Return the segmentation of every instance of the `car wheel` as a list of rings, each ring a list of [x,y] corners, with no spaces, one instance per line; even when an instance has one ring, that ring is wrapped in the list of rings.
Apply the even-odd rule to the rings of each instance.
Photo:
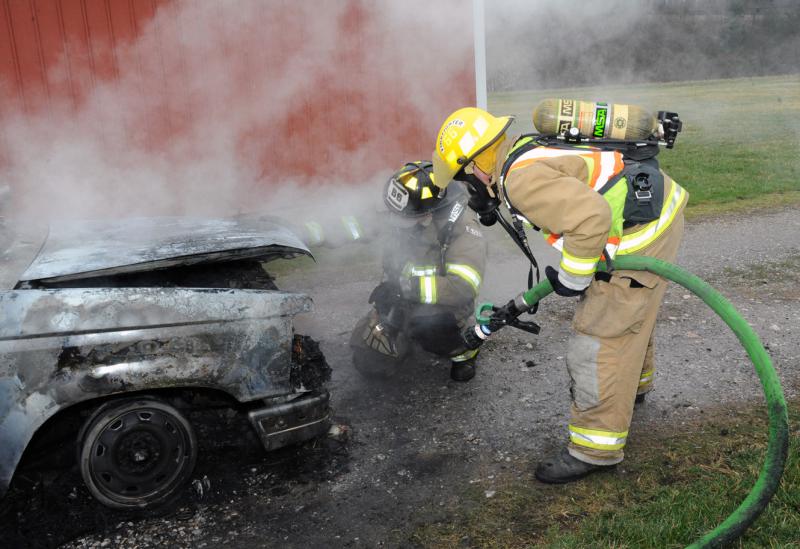
[[[91,494],[105,506],[120,509],[154,507],[171,500],[189,479],[195,466],[197,445],[195,435],[190,423],[179,411],[162,401],[154,398],[129,398],[108,403],[102,406],[86,421],[79,436],[79,465],[82,477]]]

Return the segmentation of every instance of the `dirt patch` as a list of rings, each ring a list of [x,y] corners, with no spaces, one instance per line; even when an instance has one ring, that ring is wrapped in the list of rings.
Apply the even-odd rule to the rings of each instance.
[[[800,301],[800,253],[795,252],[778,260],[757,263],[746,268],[738,267],[729,267],[725,269],[723,275],[715,278],[715,282],[729,286],[736,287],[741,294],[749,298],[767,300],[785,300]]]

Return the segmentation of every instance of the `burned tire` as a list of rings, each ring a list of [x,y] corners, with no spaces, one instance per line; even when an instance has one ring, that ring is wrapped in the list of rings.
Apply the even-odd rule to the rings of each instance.
[[[119,509],[154,508],[171,501],[189,479],[195,466],[197,446],[196,437],[190,423],[179,411],[162,401],[154,398],[129,398],[108,403],[100,407],[87,420],[79,436],[79,465],[82,477],[92,496],[108,507]]]

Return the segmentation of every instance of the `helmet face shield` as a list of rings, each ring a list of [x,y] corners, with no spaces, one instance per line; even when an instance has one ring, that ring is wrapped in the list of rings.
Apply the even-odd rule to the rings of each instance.
[[[488,175],[492,174],[495,168],[497,160],[497,152],[501,143],[505,140],[505,134],[503,134],[497,139],[491,145],[482,152],[475,156],[474,163],[481,171]]]

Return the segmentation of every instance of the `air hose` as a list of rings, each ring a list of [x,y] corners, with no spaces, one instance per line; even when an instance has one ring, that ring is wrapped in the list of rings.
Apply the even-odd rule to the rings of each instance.
[[[779,380],[768,355],[755,332],[727,299],[701,279],[674,265],[655,258],[631,255],[618,257],[613,265],[619,270],[648,271],[681,285],[702,299],[733,331],[750,357],[760,381],[766,398],[769,420],[769,438],[765,461],[755,484],[745,499],[720,525],[689,546],[690,548],[723,547],[738,539],[763,511],[778,488],[788,455],[788,418],[787,407]],[[515,326],[521,322],[516,319],[519,315],[531,309],[543,298],[553,291],[551,283],[546,279],[500,308],[487,304],[481,304],[476,312],[477,325],[465,332],[464,339],[468,346],[475,348],[492,333],[503,326]]]

